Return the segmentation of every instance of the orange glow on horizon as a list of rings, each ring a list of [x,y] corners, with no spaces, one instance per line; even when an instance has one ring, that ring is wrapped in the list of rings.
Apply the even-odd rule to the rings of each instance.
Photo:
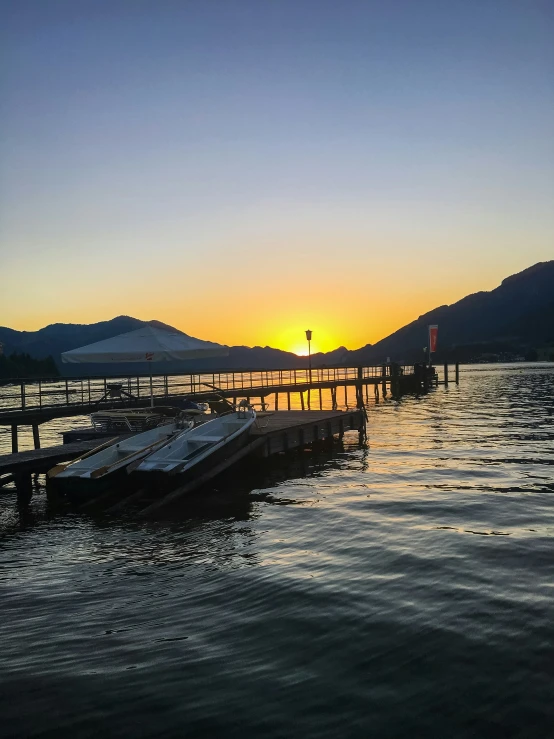
[[[503,280],[539,262],[551,260],[553,232],[549,53],[541,13],[524,10],[529,3],[507,3],[501,33],[474,33],[475,23],[497,27],[497,15],[477,13],[472,3],[461,3],[455,42],[471,46],[471,62],[452,63],[451,47],[432,43],[441,24],[452,20],[439,2],[432,26],[410,33],[422,15],[416,2],[391,25],[390,3],[354,3],[356,10],[345,14],[340,3],[326,3],[325,13],[299,10],[300,3],[165,3],[161,13],[155,3],[120,3],[108,21],[89,12],[87,3],[71,2],[71,33],[67,33],[67,13],[44,2],[19,3],[10,11],[3,93],[10,113],[3,120],[2,172],[7,183],[0,198],[0,338],[11,348],[9,329],[32,333],[54,324],[93,325],[123,316],[159,321],[197,338],[235,347],[268,347],[307,356],[306,329],[313,330],[312,354],[374,345],[434,309],[498,287]],[[378,42],[369,44],[361,29],[369,22]],[[57,346],[42,333],[45,354]]]
[[[412,272],[382,273],[381,278],[372,282],[369,278],[354,290],[351,283],[338,283],[321,272],[311,281],[288,275],[279,282],[258,286],[249,294],[240,292],[224,272],[212,274],[209,286],[193,281],[183,287],[182,276],[177,270],[171,274],[164,273],[164,280],[146,279],[141,291],[139,278],[122,284],[118,274],[99,272],[97,283],[102,285],[102,302],[98,303],[96,291],[85,292],[78,281],[65,279],[63,293],[58,291],[57,284],[30,273],[35,268],[31,262],[27,268],[26,299],[21,299],[21,286],[8,281],[4,287],[1,324],[19,331],[36,331],[52,323],[92,324],[126,314],[142,320],[158,320],[198,338],[233,346],[267,346],[306,357],[308,348],[305,332],[308,327],[313,331],[311,346],[312,354],[331,351],[343,346],[351,351],[377,342],[436,307],[453,303],[472,292],[494,289],[509,272],[506,268],[496,266],[498,274],[462,275],[460,271],[438,266],[425,279],[415,280]]]

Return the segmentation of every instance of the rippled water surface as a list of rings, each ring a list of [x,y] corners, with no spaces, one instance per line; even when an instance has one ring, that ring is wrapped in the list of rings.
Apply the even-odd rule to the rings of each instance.
[[[459,385],[370,407],[369,446],[361,448],[354,433],[332,452],[305,452],[286,455],[241,479],[218,481],[215,490],[156,521],[74,515],[50,516],[40,491],[26,514],[18,511],[13,492],[0,495],[0,716],[3,736],[228,737],[549,737],[554,735],[554,370],[553,366],[465,368]]]

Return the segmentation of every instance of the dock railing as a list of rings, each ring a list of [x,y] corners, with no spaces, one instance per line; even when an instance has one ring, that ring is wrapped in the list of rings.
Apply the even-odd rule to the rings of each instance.
[[[377,382],[386,381],[395,371],[410,376],[414,371],[413,365],[392,365],[382,364],[351,367],[331,367],[311,368],[311,383],[309,369],[255,369],[173,374],[155,374],[152,378],[154,397],[159,399],[221,391],[239,396],[258,395],[273,392],[276,388],[291,389],[301,386],[320,386],[369,381]],[[53,409],[59,407],[90,406],[109,394],[110,386],[121,386],[121,390],[134,399],[145,403],[150,396],[150,376],[142,374],[53,378],[24,378],[4,379],[0,381],[0,414],[10,412]],[[104,403],[109,404],[113,400],[109,398]]]

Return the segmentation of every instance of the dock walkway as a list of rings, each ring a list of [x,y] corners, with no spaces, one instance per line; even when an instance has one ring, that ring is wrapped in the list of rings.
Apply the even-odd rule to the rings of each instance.
[[[93,449],[103,442],[96,439],[74,442],[66,444],[52,446],[36,450],[31,450],[4,455],[0,455],[0,487],[2,484],[2,475],[18,473],[45,473],[53,466],[61,462],[72,460]]]
[[[363,431],[365,420],[363,410],[345,411],[277,411],[260,414],[247,446],[183,488],[178,489],[145,510],[149,511],[158,508],[192,491],[249,455],[266,457],[298,448],[342,434],[348,430]],[[0,488],[9,482],[15,482],[22,500],[29,500],[32,493],[31,474],[44,473],[57,464],[74,459],[104,443],[105,439],[92,438],[87,440],[0,456]]]
[[[323,392],[330,394],[330,405],[336,410],[343,402],[337,398],[338,391],[344,389],[344,405],[348,405],[348,388],[355,388],[358,408],[364,404],[364,392],[368,401],[370,387],[377,398],[380,392],[384,398],[389,390],[393,395],[424,390],[432,384],[436,370],[419,365],[390,364],[350,367],[331,367],[307,369],[241,370],[227,372],[156,376],[153,380],[154,405],[179,405],[185,397],[193,397],[197,400],[208,400],[214,393],[235,403],[242,399],[267,406],[268,397],[272,398],[271,404],[275,410],[286,409],[291,412],[291,396],[296,396],[303,412],[317,405],[323,410]],[[39,426],[44,423],[59,418],[90,414],[101,409],[131,407],[148,407],[150,403],[148,382],[149,378],[143,376],[95,377],[20,379],[3,382],[0,386],[0,425],[11,426],[12,453],[18,452],[18,426],[32,426],[35,449],[40,447]],[[444,381],[448,383],[448,371],[445,365]]]

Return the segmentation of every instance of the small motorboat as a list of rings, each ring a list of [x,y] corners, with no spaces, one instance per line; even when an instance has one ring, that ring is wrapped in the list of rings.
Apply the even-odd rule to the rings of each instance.
[[[183,436],[194,427],[194,420],[178,419],[172,423],[166,424],[126,438],[109,445],[103,444],[95,451],[76,460],[58,465],[47,472],[47,481],[50,488],[62,486],[69,490],[82,486],[88,489],[99,489],[113,482],[143,459],[148,454],[159,450],[176,436]]]
[[[202,470],[228,457],[247,443],[250,431],[256,419],[256,412],[248,405],[234,412],[227,413],[177,436],[161,448],[151,452],[138,464],[133,474],[163,478],[178,476],[180,480],[200,474]]]

